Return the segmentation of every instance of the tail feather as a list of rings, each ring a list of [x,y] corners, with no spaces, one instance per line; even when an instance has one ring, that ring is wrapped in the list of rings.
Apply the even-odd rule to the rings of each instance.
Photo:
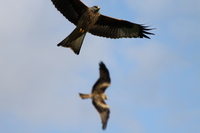
[[[93,96],[90,94],[85,94],[79,93],[79,96],[83,99],[91,98]]]
[[[80,32],[78,28],[75,28],[73,32],[62,41],[56,46],[59,46],[68,47],[72,49],[75,53],[76,54],[78,55],[80,51],[84,38],[86,34],[86,32]]]

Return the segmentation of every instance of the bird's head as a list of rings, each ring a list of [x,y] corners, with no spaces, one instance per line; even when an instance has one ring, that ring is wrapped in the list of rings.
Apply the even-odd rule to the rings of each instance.
[[[108,96],[106,95],[105,94],[103,99],[108,100]]]
[[[100,9],[100,7],[98,6],[93,6],[92,8],[95,13],[99,11]]]

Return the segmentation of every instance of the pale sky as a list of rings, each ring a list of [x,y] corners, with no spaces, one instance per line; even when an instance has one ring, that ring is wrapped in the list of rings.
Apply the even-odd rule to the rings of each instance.
[[[94,36],[88,33],[85,38],[81,51],[79,55],[75,55],[71,49],[55,46],[71,32],[76,27],[61,15],[50,1],[30,0],[22,0],[14,1],[9,0],[5,1],[0,1],[0,30],[0,67],[0,133],[98,133],[103,132],[100,117],[92,104],[90,99],[84,100],[79,98],[78,93],[90,93],[93,85],[99,77],[99,62],[103,60],[110,72],[111,82],[111,86],[105,91],[109,98],[106,102],[110,107],[111,112],[106,131],[108,133],[200,133],[200,40],[199,36],[200,10],[200,0],[194,0],[190,1],[184,0],[179,0],[175,1],[169,0],[145,0],[141,1],[127,0],[82,0],[86,5],[90,6],[97,5],[101,7],[100,12],[105,15],[130,21],[135,23],[144,24],[157,29],[152,31],[155,35],[148,39],[110,39]]]

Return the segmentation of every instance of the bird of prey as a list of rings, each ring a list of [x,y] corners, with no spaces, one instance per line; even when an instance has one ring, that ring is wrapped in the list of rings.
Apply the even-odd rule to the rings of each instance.
[[[108,98],[104,93],[106,89],[110,84],[111,80],[109,75],[109,71],[108,70],[103,62],[101,62],[99,63],[100,69],[99,67],[100,72],[100,76],[99,78],[94,85],[92,89],[92,93],[90,94],[83,94],[79,93],[79,96],[83,99],[91,98],[92,99],[92,103],[96,109],[99,113],[102,121],[102,129],[105,130],[106,128],[109,117],[109,113],[110,113],[109,107],[105,102],[104,100],[107,100]]]
[[[148,29],[148,26],[145,26],[127,21],[126,20],[118,19],[110,17],[103,15],[99,13],[100,7],[98,6],[88,7],[83,3],[79,0],[51,0],[57,9],[61,13],[71,22],[76,25],[76,27],[69,36],[67,36],[64,40],[60,42],[57,46],[69,47],[70,48],[78,55],[80,51],[84,38],[87,32],[97,36],[109,38],[113,39],[122,38],[147,38],[151,39],[145,34],[153,35],[155,34],[146,31],[152,30],[153,29]]]

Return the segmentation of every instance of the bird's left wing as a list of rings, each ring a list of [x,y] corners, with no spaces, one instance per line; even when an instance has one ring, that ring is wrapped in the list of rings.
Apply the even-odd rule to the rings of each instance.
[[[148,26],[144,26],[139,24],[133,23],[125,20],[117,19],[103,15],[100,15],[98,20],[96,23],[89,31],[91,34],[103,37],[112,38],[143,38],[143,37],[151,39],[145,34],[154,35],[154,34],[146,31],[151,30],[153,29],[148,29]]]
[[[107,126],[107,124],[109,117],[110,111],[108,106],[104,101],[103,99],[99,98],[97,99],[93,99],[92,103],[98,112],[99,112],[101,119],[103,126],[102,124],[102,129],[105,130]]]
[[[53,4],[54,4],[58,11],[59,11],[71,22],[76,25],[77,25],[79,19],[83,12],[89,8],[83,3],[79,0],[51,0]]]

